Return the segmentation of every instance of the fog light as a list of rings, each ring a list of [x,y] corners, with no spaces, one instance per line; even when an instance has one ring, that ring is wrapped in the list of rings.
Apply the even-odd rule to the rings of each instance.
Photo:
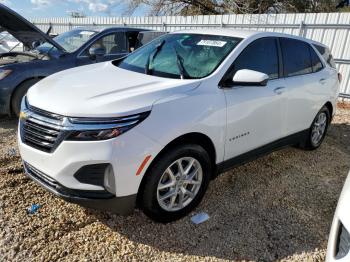
[[[335,259],[341,259],[348,255],[350,251],[350,235],[349,233],[342,223],[340,223],[339,231],[337,240],[336,253]]]
[[[107,191],[111,193],[116,194],[115,183],[115,181],[113,169],[111,165],[107,165],[109,166],[105,169],[104,176],[104,186]]]

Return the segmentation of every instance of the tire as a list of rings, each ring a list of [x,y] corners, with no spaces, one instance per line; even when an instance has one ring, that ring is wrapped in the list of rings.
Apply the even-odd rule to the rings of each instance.
[[[12,111],[18,118],[19,116],[21,107],[21,103],[22,99],[26,94],[29,88],[39,81],[41,79],[30,79],[32,80],[27,80],[20,84],[16,89],[12,97],[11,106]]]
[[[145,182],[140,197],[140,207],[146,215],[155,221],[165,223],[173,221],[185,216],[193,210],[201,201],[207,189],[210,179],[212,171],[212,166],[209,155],[201,146],[193,144],[177,146],[163,154],[155,161],[145,175]],[[184,172],[180,176],[180,162]],[[161,186],[170,185],[174,184],[161,190]],[[165,195],[175,194],[168,198]],[[182,198],[183,205],[179,204]],[[186,170],[189,169],[186,176]],[[189,168],[190,163],[193,165]],[[187,181],[193,181],[190,183]]]
[[[323,106],[319,112],[317,114],[311,125],[306,138],[300,146],[302,149],[309,150],[314,150],[318,148],[322,143],[326,135],[330,122],[331,118],[329,109],[325,106]],[[316,136],[317,128],[321,128],[319,129],[318,130],[318,134],[317,139],[313,139],[317,137]],[[325,122],[321,125],[319,124],[323,121]]]

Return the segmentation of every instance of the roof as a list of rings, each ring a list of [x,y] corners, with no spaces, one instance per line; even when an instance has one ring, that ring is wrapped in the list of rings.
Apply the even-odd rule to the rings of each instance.
[[[324,45],[316,41],[302,37],[289,34],[272,32],[261,31],[251,30],[244,30],[225,28],[214,28],[212,29],[197,29],[183,30],[172,32],[173,33],[180,33],[195,34],[216,35],[230,36],[232,37],[243,38],[243,39],[255,36],[264,37],[270,36],[279,37],[285,37],[297,39],[311,43],[322,45]]]
[[[195,29],[183,30],[172,32],[173,33],[178,33],[197,34],[216,35],[230,36],[234,37],[243,38],[247,38],[253,35],[255,35],[260,33],[262,32],[250,30],[243,30],[220,28],[216,28],[214,29]]]
[[[126,29],[132,31],[136,30],[143,31],[149,31],[149,29],[138,28],[122,26],[101,26],[95,25],[97,26],[83,26],[74,28],[73,31],[74,29],[85,30],[89,30],[97,32],[100,32],[108,30],[113,30],[120,29],[124,30]]]

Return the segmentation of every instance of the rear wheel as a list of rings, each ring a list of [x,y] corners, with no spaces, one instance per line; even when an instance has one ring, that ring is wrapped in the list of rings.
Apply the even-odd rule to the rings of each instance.
[[[305,140],[301,145],[302,148],[309,150],[313,150],[318,148],[322,143],[325,137],[330,121],[330,114],[329,110],[325,105],[318,113],[315,118],[308,132],[308,135]]]
[[[156,161],[145,175],[146,180],[140,201],[142,209],[146,215],[155,220],[161,222],[168,222],[176,220],[186,215],[194,209],[200,202],[203,197],[209,183],[212,168],[208,153],[200,145],[181,145],[166,153]]]
[[[16,89],[14,94],[13,95],[11,103],[12,111],[17,117],[19,116],[21,107],[21,103],[22,99],[26,94],[29,88],[39,81],[41,79],[33,79],[25,81],[19,85]]]

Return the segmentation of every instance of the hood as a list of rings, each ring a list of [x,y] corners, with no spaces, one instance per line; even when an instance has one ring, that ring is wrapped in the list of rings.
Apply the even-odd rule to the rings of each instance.
[[[64,48],[62,47],[47,35],[38,28],[21,16],[9,8],[2,4],[0,4],[0,32],[6,31],[12,35],[18,40],[23,43],[23,45],[29,48],[32,48],[32,43],[36,41],[47,42],[51,44],[61,51],[64,51]]]
[[[35,107],[54,113],[66,116],[77,117],[114,117],[125,116],[151,110],[153,104],[159,99],[173,97],[186,96],[186,92],[196,88],[200,82],[199,80],[190,80],[170,79],[157,77],[134,72],[119,68],[115,66],[110,62],[105,62],[71,69],[60,72],[42,80],[28,90],[27,97],[29,104]]]

